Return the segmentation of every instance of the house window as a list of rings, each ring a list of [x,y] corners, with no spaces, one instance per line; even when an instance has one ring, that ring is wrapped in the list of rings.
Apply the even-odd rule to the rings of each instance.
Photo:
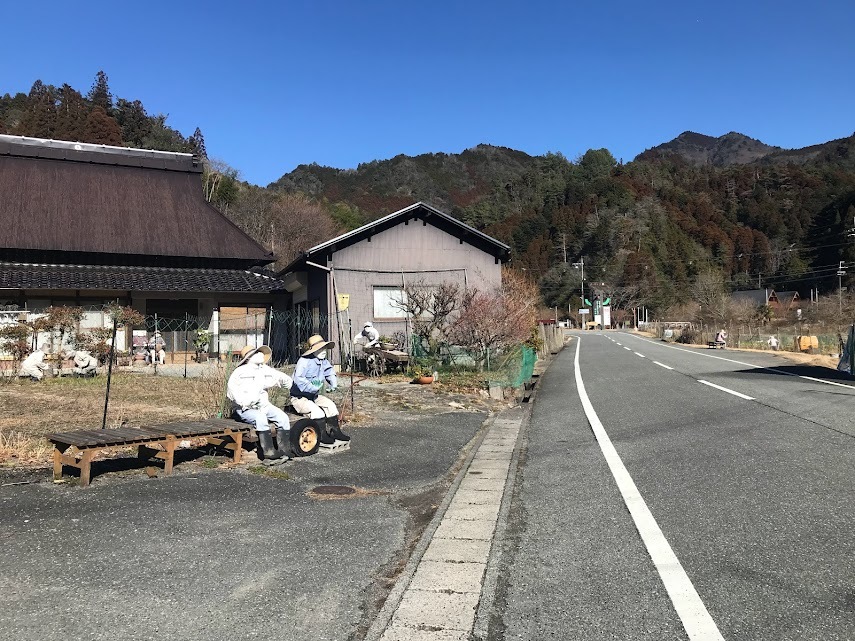
[[[373,290],[374,294],[374,319],[402,319],[406,318],[406,314],[404,310],[400,308],[400,302],[403,296],[403,291],[401,287],[375,286]]]

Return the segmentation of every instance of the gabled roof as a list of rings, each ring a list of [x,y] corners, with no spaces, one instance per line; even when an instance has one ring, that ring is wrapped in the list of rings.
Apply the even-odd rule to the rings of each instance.
[[[317,245],[307,250],[284,269],[282,273],[292,271],[306,260],[313,260],[315,256],[329,254],[356,243],[395,226],[407,220],[420,219],[504,261],[510,257],[510,247],[424,202],[418,202],[346,233]]]
[[[797,291],[775,291],[775,295],[779,302],[791,302],[794,300],[799,298],[799,295]]]
[[[19,250],[73,252],[200,258],[232,259],[248,265],[261,265],[272,262],[274,256],[208,203],[203,198],[199,162],[193,155],[0,135],[0,248]]]
[[[761,289],[757,290],[750,290],[736,291],[732,292],[731,297],[732,301],[747,301],[759,306],[765,305],[768,303],[768,299],[772,292],[771,290],[765,289]]]

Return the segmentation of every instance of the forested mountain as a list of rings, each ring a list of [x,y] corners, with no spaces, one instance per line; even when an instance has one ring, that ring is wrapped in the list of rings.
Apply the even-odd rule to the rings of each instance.
[[[749,163],[782,149],[778,147],[771,146],[736,132],[731,132],[718,138],[688,131],[681,134],[673,140],[659,145],[640,154],[637,159],[653,160],[673,156],[679,156],[690,164],[698,166],[707,165],[722,167]]]
[[[590,150],[573,163],[557,153],[533,158],[515,151],[482,145],[459,154],[433,154],[371,162],[351,171],[304,165],[269,186],[274,191],[309,194],[335,216],[345,207],[357,225],[417,200],[428,201],[512,246],[514,264],[540,280],[548,304],[564,307],[579,290],[581,272],[570,265],[585,257],[586,277],[623,297],[628,305],[640,303],[661,310],[688,299],[699,274],[712,274],[729,289],[757,287],[830,290],[836,287],[838,262],[855,260],[849,229],[855,226],[855,136],[799,150],[783,150],[735,133],[716,138],[686,132],[673,141],[643,153],[633,162],[620,165],[606,149]]]

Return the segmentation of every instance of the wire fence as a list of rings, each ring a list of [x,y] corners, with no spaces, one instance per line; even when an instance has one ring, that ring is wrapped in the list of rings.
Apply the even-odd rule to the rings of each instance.
[[[234,361],[244,347],[270,346],[273,353],[273,366],[293,364],[300,358],[311,335],[319,334],[339,345],[332,357],[343,369],[366,368],[366,362],[351,338],[343,333],[351,331],[342,322],[339,336],[329,335],[339,326],[332,315],[321,314],[317,309],[298,307],[291,310],[278,310],[270,308],[220,308],[205,316],[182,314],[146,314],[138,325],[116,328],[113,364],[129,367],[151,365],[183,366],[186,376],[188,366],[214,361]],[[396,332],[383,347],[406,355],[398,363],[402,368],[426,370],[456,368],[484,371],[489,381],[517,387],[530,379],[538,349],[544,354],[558,349],[560,329],[541,325],[536,346],[491,347],[484,349],[447,344],[431,345],[418,336],[403,332]],[[83,306],[75,327],[38,329],[37,320],[47,318],[46,310],[0,310],[0,368],[5,360],[7,370],[14,359],[2,331],[4,327],[21,326],[31,328],[26,340],[29,352],[44,344],[58,361],[67,349],[87,349],[105,364],[111,352],[113,324],[108,308],[104,306]]]

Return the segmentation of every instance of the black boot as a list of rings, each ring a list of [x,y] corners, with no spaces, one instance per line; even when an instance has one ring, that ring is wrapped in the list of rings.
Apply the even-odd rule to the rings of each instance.
[[[328,428],[328,421],[331,419],[320,418],[318,419],[312,419],[318,424],[320,433],[320,440],[321,444],[331,445],[335,443],[335,438],[329,433]]]
[[[327,418],[327,425],[332,436],[338,441],[348,442],[350,440],[350,436],[347,435],[341,431],[339,424],[339,416],[338,415]]]
[[[282,428],[277,428],[276,434],[277,448],[277,453],[280,454],[281,462],[290,461],[292,453],[290,439],[290,430]]]
[[[257,431],[258,442],[262,450],[264,460],[273,460],[281,458],[282,455],[274,448],[273,439],[270,429],[263,431]]]

